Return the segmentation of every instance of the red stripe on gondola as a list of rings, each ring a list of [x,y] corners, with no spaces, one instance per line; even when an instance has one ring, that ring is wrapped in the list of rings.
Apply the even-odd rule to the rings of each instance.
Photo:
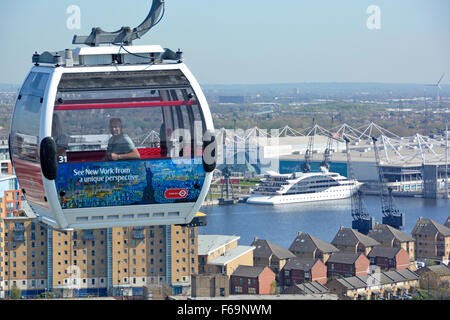
[[[79,110],[100,109],[125,108],[155,107],[170,106],[193,105],[198,104],[198,101],[194,101],[190,100],[191,101],[157,101],[126,103],[113,103],[95,104],[61,105],[55,105],[54,110]]]
[[[76,104],[74,105],[85,104],[106,103],[114,103],[135,102],[140,102],[157,101],[161,101],[163,100],[159,97],[136,97],[132,98],[120,98],[98,99],[92,99],[70,100],[64,100],[63,104],[61,105],[71,105]]]

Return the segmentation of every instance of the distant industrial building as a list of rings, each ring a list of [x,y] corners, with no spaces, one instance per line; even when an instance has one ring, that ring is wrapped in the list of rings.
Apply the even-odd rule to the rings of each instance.
[[[406,138],[401,137],[389,138],[384,135],[378,136],[377,150],[380,155],[384,180],[393,191],[393,195],[410,196],[423,196],[429,198],[436,198],[445,195],[445,180],[449,174],[450,168],[445,161],[445,137],[425,137],[418,135]],[[264,130],[256,127],[246,130],[236,131],[222,129],[218,130],[218,139],[221,143],[218,150],[218,162],[219,166],[225,163],[236,171],[244,170],[251,166],[257,174],[263,174],[269,171],[284,173],[299,172],[311,137],[304,133],[286,127],[275,130]],[[364,183],[362,190],[368,194],[379,194],[379,179],[375,157],[374,147],[370,138],[374,134],[367,128],[363,137],[353,137],[349,145],[354,174],[356,179]],[[347,156],[345,143],[337,140],[342,138],[342,133],[334,133],[331,145],[331,156],[330,171],[336,172],[347,177]],[[314,135],[311,162],[311,171],[319,171],[324,154],[329,142],[329,137],[323,132]]]
[[[245,103],[245,99],[244,96],[219,96],[219,103],[226,103],[241,104]]]

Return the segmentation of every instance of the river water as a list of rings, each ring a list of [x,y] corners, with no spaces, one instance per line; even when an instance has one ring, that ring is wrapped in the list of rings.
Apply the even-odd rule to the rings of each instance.
[[[324,241],[331,242],[341,226],[351,227],[352,219],[350,210],[351,202],[349,197],[348,199],[326,201],[272,206],[266,206],[247,204],[205,206],[200,210],[208,215],[208,222],[207,226],[199,228],[199,234],[240,235],[239,245],[250,245],[255,237],[268,240],[288,249],[299,231],[313,235]],[[431,219],[443,225],[450,214],[450,199],[430,199],[403,197],[399,197],[394,199],[396,205],[405,215],[405,226],[403,231],[410,234],[419,217]],[[376,222],[381,223],[382,219],[380,198],[375,196],[366,196],[364,200],[369,213],[374,217]]]

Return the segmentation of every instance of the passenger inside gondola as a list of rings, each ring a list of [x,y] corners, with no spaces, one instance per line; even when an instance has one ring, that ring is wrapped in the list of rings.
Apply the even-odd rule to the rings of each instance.
[[[112,137],[108,140],[107,155],[106,153],[107,160],[112,160],[114,161],[119,160],[140,159],[140,155],[138,151],[133,142],[129,136],[123,132],[123,127],[122,122],[120,118],[112,118],[109,123],[110,133],[111,131]]]

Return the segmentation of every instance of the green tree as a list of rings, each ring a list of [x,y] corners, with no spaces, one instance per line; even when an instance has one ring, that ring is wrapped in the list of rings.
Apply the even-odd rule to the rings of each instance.
[[[278,285],[277,286],[277,282],[274,280],[271,284],[270,294],[275,295],[275,294],[279,294],[280,293],[280,289]]]
[[[21,290],[17,287],[16,283],[13,283],[13,285],[10,292],[10,298],[13,299],[20,299],[21,297]]]

